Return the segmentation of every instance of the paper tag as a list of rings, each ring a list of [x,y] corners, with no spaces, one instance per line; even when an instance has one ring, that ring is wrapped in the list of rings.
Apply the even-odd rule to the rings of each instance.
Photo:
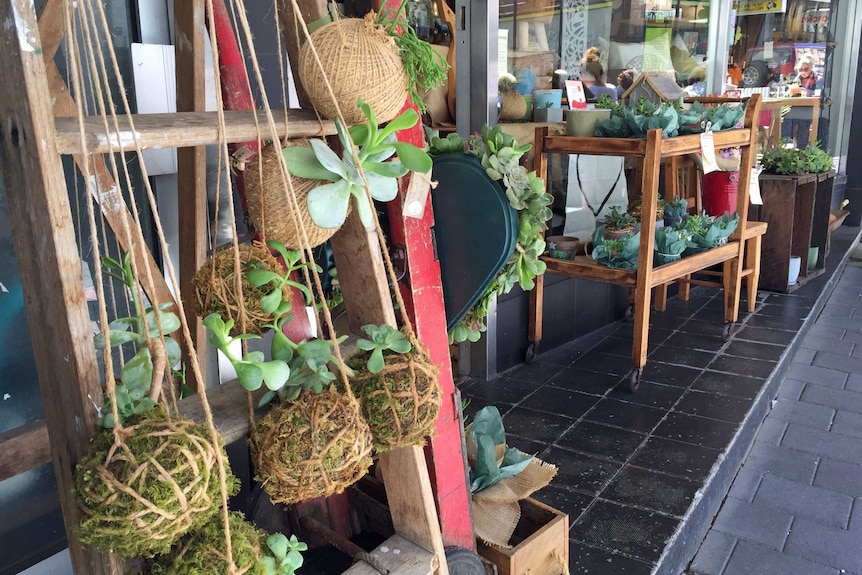
[[[763,168],[761,167],[752,167],[749,185],[749,189],[750,203],[756,205],[762,205],[763,203],[759,183],[759,176]]]
[[[707,131],[700,134],[701,151],[703,163],[703,173],[706,174],[719,170],[715,156],[715,151],[713,135],[712,131]]]
[[[418,219],[423,217],[428,195],[431,188],[436,188],[437,182],[431,181],[431,171],[425,174],[413,172],[411,174],[402,209],[402,215]]]
[[[763,43],[763,55],[764,59],[768,60],[773,58],[773,51],[774,45],[772,41],[768,41]]]
[[[565,87],[566,85],[566,94],[570,109],[586,109],[587,105],[586,98],[582,82],[575,80],[566,80]]]
[[[231,157],[231,163],[233,168],[238,171],[244,171],[248,160],[256,154],[256,152],[254,152],[247,147],[243,146],[234,152]]]

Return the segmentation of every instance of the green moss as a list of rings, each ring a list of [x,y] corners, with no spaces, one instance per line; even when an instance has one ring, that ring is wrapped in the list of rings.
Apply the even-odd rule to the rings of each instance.
[[[146,414],[140,421],[125,428],[124,446],[115,446],[113,434],[108,430],[97,436],[91,445],[89,454],[82,459],[76,469],[74,490],[82,517],[77,534],[83,542],[101,550],[113,552],[123,557],[148,557],[167,552],[173,543],[188,531],[198,529],[210,521],[220,508],[221,498],[215,449],[210,442],[210,434],[207,428],[187,420],[175,419],[167,421],[162,410],[158,408]],[[228,470],[227,485],[230,495],[238,492],[239,482]],[[222,457],[227,463],[227,456],[220,444]]]
[[[226,557],[226,543],[222,517],[217,517],[197,531],[184,538],[170,553],[157,558],[153,566],[152,575],[221,575],[229,572]],[[266,534],[247,521],[238,513],[230,513],[229,520],[233,559],[239,573],[246,575],[265,575],[266,571],[261,559],[261,554],[266,548]]]

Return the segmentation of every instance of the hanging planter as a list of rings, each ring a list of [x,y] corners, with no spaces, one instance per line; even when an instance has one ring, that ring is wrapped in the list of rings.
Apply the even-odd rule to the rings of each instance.
[[[313,220],[308,211],[307,198],[310,191],[328,182],[322,180],[308,179],[292,176],[292,183],[298,214],[295,215],[293,202],[288,200],[281,169],[279,165],[282,149],[280,145],[270,144],[261,151],[260,156],[247,164],[244,181],[248,214],[253,226],[267,238],[277,240],[290,249],[300,249],[304,247],[304,240],[300,230],[304,227],[309,247],[315,247],[328,241],[341,227],[319,227]],[[310,148],[309,140],[287,140],[286,147],[299,146]]]
[[[279,403],[257,423],[251,433],[249,441],[257,478],[274,503],[292,504],[311,498],[339,493],[362,477],[370,466],[371,436],[354,397],[341,394],[331,387],[318,394],[305,389],[295,401]]]
[[[193,285],[195,289],[195,311],[198,316],[206,317],[213,313],[219,314],[223,321],[234,320],[232,335],[241,332],[240,309],[244,309],[245,321],[245,333],[259,334],[263,332],[266,324],[271,323],[277,318],[276,314],[261,309],[261,299],[271,291],[268,286],[254,287],[246,277],[246,272],[255,269],[263,269],[280,275],[284,272],[278,261],[263,244],[257,242],[250,245],[240,244],[238,254],[242,279],[242,303],[237,290],[235,259],[234,250],[221,250],[214,257],[215,270],[213,272],[213,258],[209,259],[196,273],[193,279]],[[282,297],[289,301],[289,295],[284,286]]]
[[[358,352],[346,360],[346,364],[355,372],[350,381],[359,398],[363,414],[371,430],[375,449],[382,452],[397,447],[424,443],[426,437],[432,435],[439,411],[441,399],[441,390],[438,377],[439,369],[428,357],[424,346],[413,337],[407,336],[390,326],[365,325],[363,329],[371,339],[361,339],[357,341]]]
[[[361,111],[355,107],[358,98],[368,103],[381,123],[390,121],[403,108],[408,97],[408,77],[397,44],[384,27],[376,23],[374,14],[370,13],[362,19],[342,19],[324,26],[312,33],[309,41],[305,42],[300,50],[298,73],[303,86],[316,110],[325,117],[334,120],[337,116],[337,108],[327,86],[331,86],[335,98],[348,125],[359,123],[365,119]],[[321,63],[319,65],[311,48],[313,44]]]
[[[122,429],[122,441],[116,441],[112,433],[106,431],[95,438],[88,453],[78,464],[75,475],[75,496],[83,518],[77,532],[81,541],[103,551],[110,551],[122,557],[150,557],[168,552],[173,544],[189,531],[199,529],[212,520],[219,510],[221,497],[218,475],[218,455],[206,427],[187,419],[167,418],[160,408],[146,414],[139,422]],[[239,481],[228,471],[227,489],[232,496],[239,488]],[[227,462],[227,456],[220,445],[222,459]]]

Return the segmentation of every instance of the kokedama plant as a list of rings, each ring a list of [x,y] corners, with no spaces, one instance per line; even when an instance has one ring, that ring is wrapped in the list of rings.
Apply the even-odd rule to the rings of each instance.
[[[624,232],[627,233],[633,231],[638,222],[631,214],[620,211],[619,206],[613,206],[609,212],[604,217],[606,231]]]
[[[266,541],[267,545],[273,557],[264,557],[263,560],[266,570],[264,575],[293,575],[296,569],[302,566],[303,562],[303,558],[300,552],[307,550],[307,545],[303,542],[298,541],[296,535],[291,535],[289,539],[284,535],[280,533],[276,533],[269,536]]]
[[[395,198],[398,190],[398,179],[409,172],[428,173],[432,167],[431,157],[423,150],[407,142],[398,142],[395,132],[415,126],[419,118],[414,109],[408,109],[380,130],[371,107],[360,100],[358,104],[366,117],[367,123],[345,128],[338,118],[334,122],[344,150],[341,159],[321,139],[311,139],[311,148],[296,146],[283,149],[285,164],[292,175],[302,178],[332,182],[315,188],[309,192],[307,202],[309,213],[314,222],[322,228],[333,228],[341,226],[346,218],[351,197],[363,225],[367,227],[372,223],[372,207],[367,198],[366,187],[375,200],[387,202]]]
[[[366,325],[362,328],[370,339],[357,339],[358,351],[345,362],[351,371],[350,382],[360,401],[362,412],[370,428],[376,449],[381,452],[395,447],[423,443],[425,438],[433,433],[440,406],[441,396],[437,366],[431,362],[423,346],[412,337],[388,325]]]
[[[137,347],[137,353],[123,365],[115,395],[120,423],[124,423],[133,416],[140,415],[154,407],[162,391],[162,382],[166,374],[171,375],[171,368],[179,363],[181,355],[180,346],[174,339],[167,337],[181,327],[179,319],[174,313],[167,311],[173,304],[169,302],[159,303],[158,312],[152,306],[144,309],[132,271],[130,254],[126,253],[122,263],[110,257],[103,257],[102,262],[106,269],[106,274],[120,281],[131,294],[135,315],[114,320],[108,328],[110,346],[132,343]],[[106,396],[100,415],[100,422],[103,427],[110,428],[115,426],[111,406],[111,398]],[[106,345],[104,333],[95,334],[94,341],[97,350],[103,350]]]

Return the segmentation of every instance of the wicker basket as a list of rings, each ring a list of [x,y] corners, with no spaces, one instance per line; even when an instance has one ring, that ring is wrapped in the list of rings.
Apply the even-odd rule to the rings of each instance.
[[[331,119],[337,118],[337,110],[326,84],[328,80],[346,122],[350,125],[365,122],[363,112],[355,105],[360,98],[370,105],[379,123],[391,121],[405,105],[408,95],[408,78],[396,43],[381,26],[374,24],[374,13],[370,13],[363,19],[341,19],[316,30],[301,48],[298,73],[303,86],[317,111],[324,116]],[[310,47],[311,43],[316,48],[323,70],[318,65]]]
[[[244,181],[247,207],[249,217],[256,230],[265,235],[266,239],[280,241],[289,249],[300,249],[304,247],[302,233],[297,226],[293,203],[288,201],[285,186],[279,165],[281,149],[278,145],[270,144],[261,151],[259,159],[255,158],[247,164]],[[298,219],[305,231],[310,248],[317,246],[329,240],[339,228],[321,228],[314,223],[307,209],[307,195],[313,188],[329,182],[318,180],[311,180],[292,177],[293,190],[299,210]],[[309,145],[307,140],[288,140],[287,145]]]

